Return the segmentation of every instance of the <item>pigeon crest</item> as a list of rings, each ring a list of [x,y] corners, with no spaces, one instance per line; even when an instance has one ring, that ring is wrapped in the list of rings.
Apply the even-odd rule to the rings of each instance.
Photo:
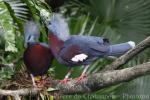
[[[61,40],[65,41],[70,38],[69,31],[69,29],[68,24],[64,18],[61,14],[54,13],[54,14],[51,18],[51,20],[48,26],[48,29]]]

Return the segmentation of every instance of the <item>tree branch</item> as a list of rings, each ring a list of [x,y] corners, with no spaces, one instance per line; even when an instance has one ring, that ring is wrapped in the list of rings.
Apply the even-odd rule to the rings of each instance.
[[[143,75],[148,74],[146,73],[150,72],[150,62],[148,62],[146,63],[132,67],[119,70],[108,71],[106,72],[96,73],[88,76],[86,81],[83,83],[77,83],[76,79],[71,81],[67,83],[69,84],[63,85],[65,84],[60,84],[56,87],[60,90],[61,93],[66,94],[84,93],[86,93],[96,91],[102,89],[102,88],[110,86],[124,82],[129,81]]]
[[[9,95],[14,97],[17,98],[19,97],[17,96],[24,96],[32,94],[32,95],[36,95],[38,93],[38,89],[32,88],[30,89],[26,89],[12,90],[4,90],[0,89],[0,95],[7,96]]]
[[[108,71],[99,73],[97,73],[89,75],[85,81],[86,82],[80,83],[79,83],[75,80],[74,79],[70,81],[66,84],[57,84],[56,83],[57,80],[53,80],[52,84],[53,83],[55,83],[53,86],[54,87],[60,90],[60,93],[65,94],[70,94],[83,93],[87,93],[99,90],[106,87],[118,84],[124,82],[132,80],[136,78],[144,75],[149,73],[150,71],[150,62],[148,62],[146,63],[132,67],[119,70]],[[0,88],[0,95],[9,95],[14,96],[18,95],[26,96],[24,95],[34,94],[34,95],[38,93],[38,89],[36,89],[32,88],[34,89],[29,89],[11,90],[1,90]]]
[[[102,71],[102,72],[105,71],[118,69],[120,66],[126,63],[136,55],[138,54],[145,49],[150,47],[150,36],[148,37],[137,45],[136,47],[130,50],[126,53],[117,59],[111,64],[106,66]]]

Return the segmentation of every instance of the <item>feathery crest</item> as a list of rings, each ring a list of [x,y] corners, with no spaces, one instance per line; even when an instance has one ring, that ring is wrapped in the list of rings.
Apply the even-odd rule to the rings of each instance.
[[[54,14],[51,18],[51,20],[48,26],[48,29],[54,33],[52,34],[54,34],[60,39],[64,41],[68,39],[70,37],[69,33],[69,29],[68,24],[65,19],[61,14],[55,13]]]
[[[34,41],[38,40],[40,34],[38,25],[34,22],[33,21],[29,21],[25,23],[24,28],[25,42],[27,43],[32,42],[36,42]]]

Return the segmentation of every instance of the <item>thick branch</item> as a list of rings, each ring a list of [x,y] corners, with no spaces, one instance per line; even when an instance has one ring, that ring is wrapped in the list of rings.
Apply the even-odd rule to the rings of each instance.
[[[117,59],[111,64],[106,66],[102,71],[102,72],[105,71],[118,69],[120,66],[126,63],[136,55],[138,54],[145,49],[149,47],[150,47],[150,36],[148,37],[137,45],[136,47],[130,50],[126,53]]]
[[[96,91],[102,89],[102,88],[110,86],[124,82],[129,81],[138,77],[146,74],[150,72],[150,62],[148,62],[140,65],[138,65],[134,67],[127,68],[120,70],[107,71],[107,72],[98,73],[90,75],[89,76],[88,78],[87,76],[87,81],[84,83],[77,83],[76,79],[71,81],[67,83],[69,84],[64,85],[60,84],[56,87],[60,90],[61,93],[66,94],[84,93],[86,93]]]
[[[132,67],[119,70],[107,71],[105,72],[92,74],[87,77],[87,81],[86,79],[85,82],[81,83],[79,83],[75,80],[72,80],[67,83],[67,84],[53,84],[53,86],[60,90],[61,93],[64,94],[68,94],[83,93],[87,93],[99,90],[103,88],[117,84],[124,82],[129,81],[136,78],[140,76],[142,76],[150,72],[150,62],[149,62],[133,67]],[[32,88],[34,89],[29,89],[11,90],[1,90],[0,88],[0,95],[6,95],[17,96],[21,95],[23,96],[31,94],[34,95],[38,93],[38,89],[36,89]],[[57,83],[59,82],[56,80],[53,80],[53,83],[54,83],[57,81]]]

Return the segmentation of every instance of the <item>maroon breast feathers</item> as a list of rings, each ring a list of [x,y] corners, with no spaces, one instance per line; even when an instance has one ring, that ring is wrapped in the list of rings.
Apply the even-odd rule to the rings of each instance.
[[[58,39],[55,35],[51,34],[49,34],[48,37],[52,51],[54,54],[54,55],[58,54],[61,48],[63,47],[64,43],[62,40]]]

